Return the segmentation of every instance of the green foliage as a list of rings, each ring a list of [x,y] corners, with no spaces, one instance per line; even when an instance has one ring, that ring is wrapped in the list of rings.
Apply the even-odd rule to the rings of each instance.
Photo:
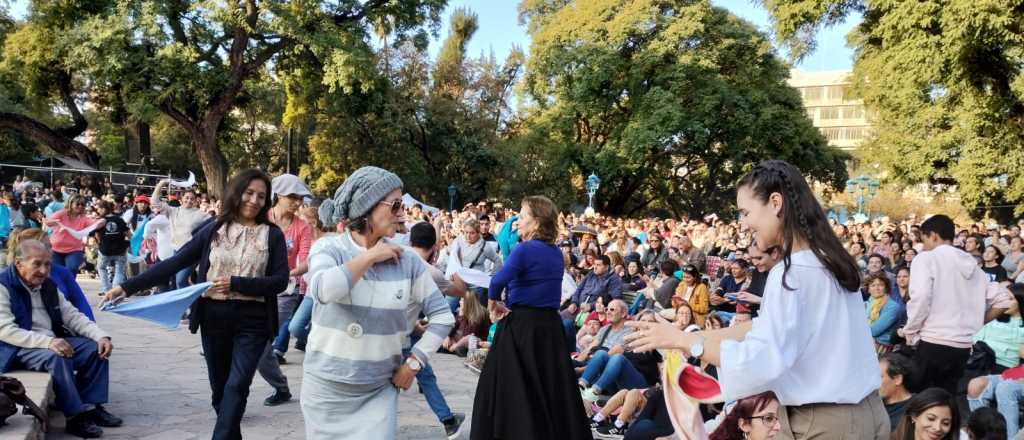
[[[499,158],[502,128],[509,110],[507,100],[511,86],[518,77],[523,58],[521,51],[515,49],[501,65],[492,55],[473,59],[466,58],[465,47],[477,27],[475,16],[467,11],[459,11],[452,15],[452,31],[446,39],[436,61],[431,62],[413,42],[383,43],[376,63],[380,75],[369,79],[351,93],[332,92],[324,99],[322,113],[318,114],[316,131],[310,140],[310,163],[302,172],[320,192],[331,193],[350,172],[363,165],[376,165],[388,168],[402,176],[407,191],[426,202],[441,206],[447,206],[447,186],[453,182],[458,188],[458,201],[477,201],[495,193],[496,181],[503,170]]]
[[[988,206],[1016,206],[1016,215],[1024,214],[1024,76],[1021,70],[1024,57],[1024,9],[1019,2],[1004,1],[932,0],[910,2],[890,1],[868,1],[767,0],[766,5],[774,17],[775,29],[782,40],[796,45],[798,55],[814,48],[807,44],[819,27],[827,26],[855,11],[863,13],[864,19],[847,38],[855,50],[854,91],[875,113],[876,134],[863,150],[863,159],[882,164],[894,182],[954,185],[965,206],[980,217],[988,213],[1003,221],[1009,218],[1011,209],[983,209]]]
[[[768,40],[751,25],[704,1],[628,0],[594,0],[583,2],[528,0],[519,8],[533,36],[523,90],[531,102],[525,124],[545,147],[533,165],[538,176],[551,164],[562,168],[563,177],[597,173],[603,181],[596,203],[605,211],[618,214],[657,208],[695,215],[727,209],[733,205],[733,183],[755,163],[766,158],[789,159],[811,177],[838,189],[846,182],[845,153],[830,147],[807,119],[797,93],[786,84],[787,67],[778,60]],[[585,200],[581,180],[575,184],[576,200]]]

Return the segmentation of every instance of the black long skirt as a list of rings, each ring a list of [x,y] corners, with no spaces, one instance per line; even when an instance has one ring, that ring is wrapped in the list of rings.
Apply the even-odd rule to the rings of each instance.
[[[567,440],[592,439],[592,435],[564,338],[562,322],[556,310],[525,307],[515,307],[499,324],[479,379],[474,402],[471,435],[472,440],[508,439]]]

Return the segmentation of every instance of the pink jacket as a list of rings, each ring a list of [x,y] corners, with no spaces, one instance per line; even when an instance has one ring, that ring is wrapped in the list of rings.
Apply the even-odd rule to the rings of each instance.
[[[932,250],[920,253],[912,262],[907,309],[908,320],[903,330],[909,344],[914,345],[920,340],[931,343],[960,348],[970,348],[973,344],[973,336],[983,327],[986,311],[991,308],[1007,308],[1011,299],[1005,288],[989,281],[988,276],[980,268],[973,256],[949,245],[941,245]]]

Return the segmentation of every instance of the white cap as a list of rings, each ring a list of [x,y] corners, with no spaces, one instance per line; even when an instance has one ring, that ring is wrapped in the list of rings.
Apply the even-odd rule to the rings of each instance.
[[[283,196],[294,195],[302,196],[303,197],[312,196],[306,184],[297,176],[290,174],[283,174],[276,177],[272,180],[272,190],[275,195]]]

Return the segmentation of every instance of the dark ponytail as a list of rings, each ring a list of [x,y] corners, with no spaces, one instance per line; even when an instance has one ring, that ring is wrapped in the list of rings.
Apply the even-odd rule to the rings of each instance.
[[[799,236],[805,240],[814,254],[836,278],[840,285],[847,290],[853,292],[859,291],[861,283],[859,268],[853,258],[844,248],[831,228],[821,207],[798,168],[782,160],[768,160],[760,163],[740,180],[737,187],[748,187],[757,198],[766,203],[772,193],[779,193],[783,199],[782,217],[783,237],[782,253],[785,270],[783,274],[783,287],[792,290],[785,280],[791,264],[791,256],[794,239]]]

